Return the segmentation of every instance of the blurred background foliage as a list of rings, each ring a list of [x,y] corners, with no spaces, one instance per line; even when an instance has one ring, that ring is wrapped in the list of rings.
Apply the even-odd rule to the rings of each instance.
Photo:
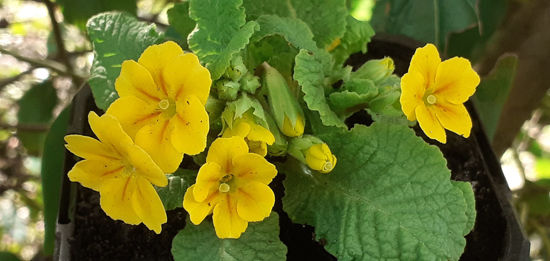
[[[53,250],[54,234],[63,157],[62,138],[67,124],[69,109],[64,110],[87,78],[93,56],[84,27],[86,20],[94,14],[109,10],[121,10],[135,15],[141,20],[154,23],[169,37],[189,28],[168,27],[167,12],[177,1],[165,0],[0,0],[0,260],[50,260]],[[514,193],[514,201],[521,221],[531,241],[531,257],[535,260],[550,260],[550,96],[548,92],[550,76],[546,71],[550,66],[550,30],[550,0],[459,0],[455,1],[427,0],[347,0],[348,7],[357,19],[370,21],[377,33],[405,35],[421,42],[431,42],[437,45],[444,57],[461,56],[469,58],[482,77],[482,81],[473,99],[496,154],[501,158],[502,166],[510,186]]]

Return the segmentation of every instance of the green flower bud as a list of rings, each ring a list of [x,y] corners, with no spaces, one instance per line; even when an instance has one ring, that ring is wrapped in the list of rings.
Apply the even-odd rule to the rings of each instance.
[[[295,137],[300,136],[303,134],[305,123],[305,119],[304,114],[296,98],[292,93],[284,77],[274,68],[265,63],[262,64],[264,71],[263,84],[267,91],[270,108],[273,114],[275,122],[283,134],[290,137]]]
[[[218,98],[224,100],[235,100],[237,97],[240,87],[239,83],[231,81],[223,80],[217,81],[215,86],[218,91]]]
[[[288,146],[288,142],[286,138],[279,130],[272,116],[268,113],[265,114],[267,123],[270,131],[274,136],[275,138],[275,142],[267,147],[268,151],[269,154],[275,156],[280,156],[284,155],[287,151]]]
[[[254,94],[258,87],[260,87],[260,85],[259,78],[250,73],[248,73],[243,76],[240,81],[241,85],[241,90],[245,91],[251,94]]]
[[[247,73],[247,69],[243,62],[242,56],[237,56],[232,58],[230,66],[226,69],[225,76],[225,77],[230,79],[236,82],[238,82],[241,78],[243,76]]]
[[[376,84],[377,84],[385,79],[391,75],[395,69],[393,60],[389,57],[386,57],[382,59],[369,60],[359,68],[359,69],[352,73],[351,77],[354,78],[368,79],[372,80]]]

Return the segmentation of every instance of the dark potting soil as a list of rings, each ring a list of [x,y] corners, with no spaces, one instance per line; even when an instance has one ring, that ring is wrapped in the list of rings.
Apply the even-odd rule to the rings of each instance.
[[[99,206],[99,193],[77,185],[77,199],[74,212],[74,232],[71,242],[71,256],[73,260],[173,260],[170,252],[173,237],[185,226],[186,212],[181,208],[168,212],[168,222],[163,225],[162,233],[158,235],[148,229],[143,225],[133,226],[109,219]],[[479,148],[479,135],[483,135],[480,129],[479,123],[473,114],[474,125],[471,137],[467,139],[448,132],[448,144],[440,144],[427,139],[419,128],[415,129],[416,133],[430,143],[439,147],[447,160],[448,167],[451,171],[453,180],[467,181],[472,184],[475,195],[477,215],[474,229],[467,237],[467,244],[461,260],[497,260],[502,258],[506,227],[501,208],[490,179],[490,174],[484,160],[484,153]],[[282,208],[281,198],[284,194],[282,183],[285,175],[278,175],[271,184],[277,199],[273,210],[279,214],[280,224],[280,238],[288,247],[287,260],[337,260],[323,248],[325,240],[316,241],[313,227],[305,225],[293,224]],[[374,41],[368,45],[368,55],[353,55],[348,62],[355,67],[363,63],[368,59],[374,59],[390,56],[394,59],[397,74],[401,75],[407,71],[410,58],[415,50],[404,48],[398,43]],[[370,124],[370,119],[365,112],[356,114],[347,122],[350,126],[356,123]],[[85,121],[84,131],[85,135],[92,135]],[[86,103],[93,104],[91,95]]]

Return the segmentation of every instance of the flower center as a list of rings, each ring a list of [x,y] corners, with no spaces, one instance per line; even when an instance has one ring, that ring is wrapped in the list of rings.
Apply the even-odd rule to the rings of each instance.
[[[333,167],[333,164],[329,161],[328,160],[326,161],[325,162],[322,167],[322,170],[326,172],[331,171]]]
[[[229,184],[225,183],[221,183],[218,188],[219,192],[225,193],[230,191],[231,188]]]
[[[160,101],[158,105],[160,109],[165,110],[169,108],[170,104],[169,100],[168,99],[164,99]]]
[[[437,101],[437,99],[435,95],[431,94],[427,96],[426,99],[427,103],[431,105],[435,104]]]

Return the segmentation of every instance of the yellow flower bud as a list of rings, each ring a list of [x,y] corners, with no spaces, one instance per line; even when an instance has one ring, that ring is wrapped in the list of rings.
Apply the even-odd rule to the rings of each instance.
[[[312,169],[319,171],[322,173],[328,173],[332,171],[336,164],[337,160],[335,156],[331,152],[327,144],[325,142],[320,144],[316,144],[311,146],[306,152],[306,162],[308,166]]]
[[[284,135],[291,137],[297,137],[302,135],[304,131],[304,122],[302,117],[301,116],[297,116],[295,125],[293,126],[289,119],[285,115],[284,120],[282,130],[281,130]]]

